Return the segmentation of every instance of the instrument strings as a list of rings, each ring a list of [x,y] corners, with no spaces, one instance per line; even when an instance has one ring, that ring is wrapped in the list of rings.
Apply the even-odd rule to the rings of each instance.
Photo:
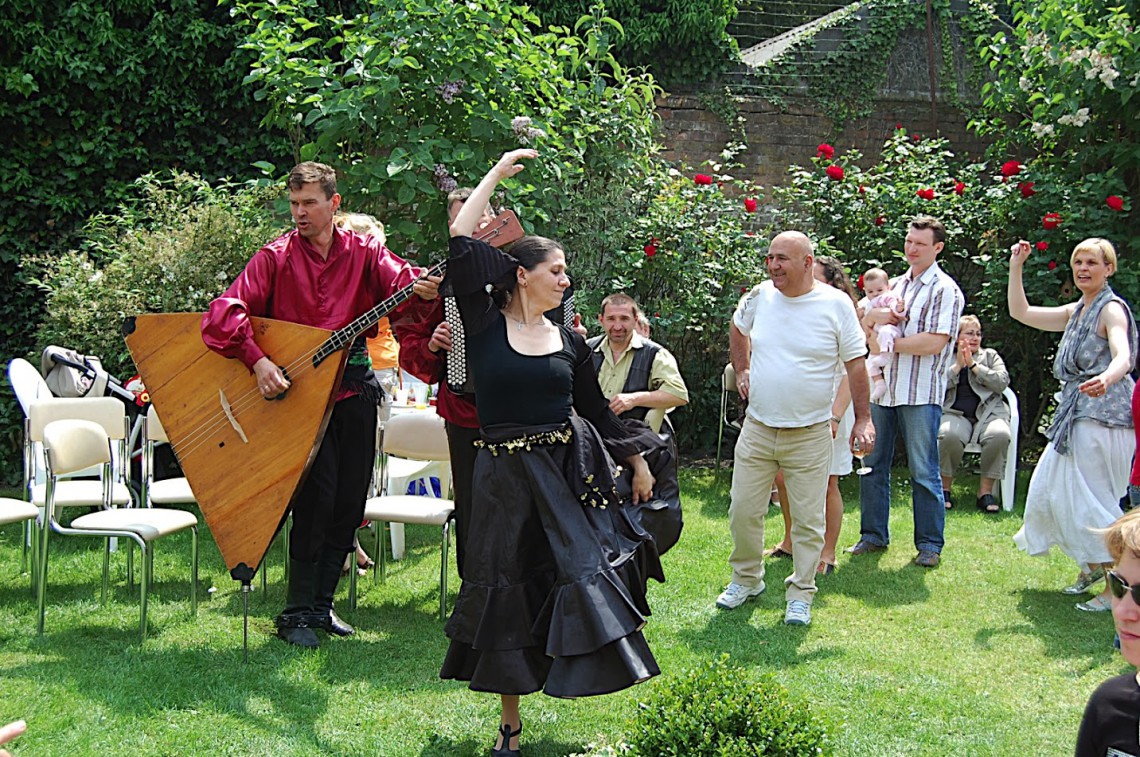
[[[323,351],[326,357],[346,347],[363,332],[412,296],[414,282],[359,317],[346,326],[336,331],[316,349],[299,356],[283,368],[291,383],[305,375],[309,370],[316,368],[312,360]],[[192,454],[211,439],[219,429],[229,427],[230,423],[223,409],[209,416],[182,440],[176,449],[178,457],[185,458]],[[230,408],[235,417],[242,411],[264,399],[258,390],[250,389],[230,399]],[[415,281],[420,281],[428,276],[439,275],[446,267],[445,261],[433,266]]]

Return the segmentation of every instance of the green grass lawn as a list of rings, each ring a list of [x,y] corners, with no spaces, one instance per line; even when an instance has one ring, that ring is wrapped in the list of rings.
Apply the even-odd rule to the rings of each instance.
[[[714,484],[710,470],[684,474],[686,532],[664,560],[669,582],[649,588],[655,613],[645,631],[665,675],[625,693],[567,702],[537,695],[524,698],[524,753],[530,757],[584,752],[589,743],[617,743],[642,698],[673,671],[727,652],[734,664],[773,674],[830,722],[838,755],[1070,755],[1084,702],[1098,682],[1127,668],[1113,648],[1110,614],[1086,615],[1059,591],[1077,572],[1062,554],[1034,560],[1017,551],[1010,538],[1020,525],[1019,512],[990,517],[964,505],[948,514],[943,565],[933,571],[914,567],[908,483],[896,475],[890,551],[856,558],[841,554],[837,573],[821,579],[810,628],[784,627],[782,581],[791,569],[789,560],[770,562],[767,593],[734,611],[717,611],[712,602],[728,579],[727,486]],[[272,637],[272,618],[283,601],[283,555],[279,544],[269,553],[269,592],[251,594],[250,661],[243,665],[241,596],[207,534],[203,537],[199,616],[188,616],[189,539],[175,536],[159,544],[147,642],[138,643],[137,588],[127,588],[122,553],[111,564],[118,582],[106,607],[98,603],[102,552],[96,539],[55,538],[50,569],[46,633],[38,638],[28,578],[19,574],[20,526],[0,527],[0,723],[25,717],[29,732],[13,744],[15,755],[164,754],[482,755],[487,753],[497,722],[497,698],[436,677],[447,644],[436,614],[438,546],[434,529],[408,527],[409,557],[391,567],[384,585],[362,578],[360,608],[341,613],[359,629],[356,638],[328,640],[315,652],[292,648]],[[847,508],[841,547],[859,538],[857,483],[853,475],[843,482]],[[768,518],[767,544],[778,542],[783,528],[775,508]],[[975,479],[963,476],[956,488],[957,499],[971,504]]]

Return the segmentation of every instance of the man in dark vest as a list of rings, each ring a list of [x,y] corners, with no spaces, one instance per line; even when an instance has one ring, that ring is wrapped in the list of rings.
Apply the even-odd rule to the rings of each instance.
[[[642,419],[656,431],[661,433],[666,411],[688,403],[688,392],[673,355],[660,345],[638,334],[636,328],[638,320],[644,316],[636,302],[625,293],[614,293],[603,300],[599,322],[606,334],[587,340],[593,352],[593,362],[604,395],[610,399],[610,407],[618,416]]]

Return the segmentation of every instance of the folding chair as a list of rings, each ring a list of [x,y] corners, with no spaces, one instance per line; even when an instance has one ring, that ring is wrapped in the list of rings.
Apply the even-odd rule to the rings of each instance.
[[[145,641],[149,586],[153,578],[153,550],[150,543],[168,534],[190,529],[192,536],[191,602],[193,615],[197,614],[198,549],[197,517],[183,510],[147,508],[113,508],[113,493],[111,441],[101,424],[86,420],[66,419],[49,422],[44,429],[43,437],[48,473],[37,588],[38,634],[44,634],[49,538],[50,534],[105,537],[101,601],[106,602],[109,580],[110,537],[124,538],[138,544],[143,556],[143,565],[140,574],[140,638]],[[102,494],[99,510],[76,518],[66,527],[57,520],[56,513],[61,486],[60,476],[93,467],[100,467],[99,485]]]
[[[1004,511],[1012,511],[1015,501],[1016,482],[1018,459],[1018,439],[1020,423],[1018,398],[1011,388],[1007,387],[1003,392],[1003,397],[1010,410],[1010,427],[1011,437],[1006,457],[1005,467],[1002,479],[996,482],[994,488],[995,496],[999,497]],[[970,442],[964,448],[964,453],[975,454],[981,454],[981,444]]]
[[[433,496],[428,486],[428,495],[386,494],[367,499],[364,517],[381,525],[376,531],[377,565],[374,569],[373,578],[386,574],[387,559],[383,542],[384,524],[420,524],[442,527],[439,614],[442,621],[446,612],[448,557],[450,538],[450,521],[454,512],[454,501]],[[433,461],[443,463],[440,467],[441,492],[448,492],[450,484],[449,449],[443,420],[435,413],[415,412],[392,415],[384,431],[383,452],[392,460]],[[355,569],[350,574],[350,606],[355,607]]]
[[[742,418],[729,418],[728,412],[733,400],[739,396],[737,387],[735,371],[731,363],[727,363],[722,374],[722,387],[720,407],[720,421],[718,431],[718,437],[716,459],[715,474],[714,478],[719,479],[721,468],[723,436],[726,430],[732,433],[739,434],[742,426]]]

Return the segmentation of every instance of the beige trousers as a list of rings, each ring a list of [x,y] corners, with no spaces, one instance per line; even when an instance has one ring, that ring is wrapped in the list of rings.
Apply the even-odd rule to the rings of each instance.
[[[732,580],[740,585],[755,587],[762,581],[764,574],[763,559],[765,520],[772,483],[778,470],[783,470],[788,495],[794,570],[785,582],[787,600],[797,599],[811,603],[816,590],[815,577],[823,546],[825,523],[825,499],[832,452],[832,440],[828,421],[803,428],[773,428],[746,417],[735,447],[729,523],[734,546],[729,562],[732,569]]]

